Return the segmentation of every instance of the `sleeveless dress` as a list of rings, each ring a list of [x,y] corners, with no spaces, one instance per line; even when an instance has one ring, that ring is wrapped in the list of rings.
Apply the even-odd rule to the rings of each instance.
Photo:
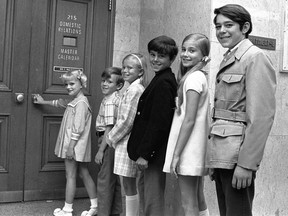
[[[208,112],[209,106],[208,85],[207,80],[203,72],[199,71],[195,71],[188,76],[184,82],[183,89],[183,102],[181,105],[181,114],[179,115],[175,112],[169,136],[164,167],[163,170],[165,172],[170,173],[170,167],[172,160],[173,154],[175,149],[181,126],[183,122],[186,111],[186,92],[189,90],[193,90],[197,92],[200,96],[196,118],[195,124],[187,143],[184,148],[180,157],[178,173],[181,175],[194,176],[200,176],[207,175],[208,170],[205,166],[206,156],[206,152],[208,141]]]

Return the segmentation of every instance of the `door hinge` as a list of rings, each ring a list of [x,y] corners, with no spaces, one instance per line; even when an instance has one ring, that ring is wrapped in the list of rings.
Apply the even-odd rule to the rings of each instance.
[[[111,11],[112,11],[112,0],[109,0],[108,10]]]

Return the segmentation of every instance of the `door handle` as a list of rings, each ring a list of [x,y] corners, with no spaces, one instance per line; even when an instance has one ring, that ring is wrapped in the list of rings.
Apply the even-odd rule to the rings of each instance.
[[[24,101],[24,93],[15,93],[15,99],[17,103],[23,103]]]

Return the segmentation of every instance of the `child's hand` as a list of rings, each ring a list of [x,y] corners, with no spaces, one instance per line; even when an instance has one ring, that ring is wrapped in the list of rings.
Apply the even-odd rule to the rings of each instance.
[[[233,177],[232,180],[232,186],[233,188],[237,188],[239,190],[243,188],[249,187],[251,185],[252,179],[253,171],[242,167],[237,165],[234,171]]]
[[[69,147],[66,153],[66,159],[71,160],[73,159],[74,152],[74,148]]]
[[[179,159],[180,159],[179,156],[174,155],[170,166],[170,170],[171,174],[175,176],[177,178],[178,178],[177,167],[178,167]]]
[[[103,136],[99,136],[101,137],[98,137],[98,146],[100,147],[101,144],[103,139]]]
[[[44,99],[43,99],[41,95],[37,94],[34,94],[33,97],[33,103],[38,104],[43,104]]]
[[[209,176],[211,181],[214,181],[215,179],[214,172],[214,168],[209,168]]]
[[[139,157],[136,162],[136,164],[139,170],[143,171],[144,169],[148,168],[148,161],[141,157]]]
[[[99,150],[96,155],[95,158],[95,162],[100,165],[101,165],[103,160],[104,154],[104,152],[100,150]]]

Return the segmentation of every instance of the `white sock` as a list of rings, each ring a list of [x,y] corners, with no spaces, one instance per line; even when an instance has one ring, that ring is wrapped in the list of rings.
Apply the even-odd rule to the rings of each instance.
[[[210,216],[208,208],[207,209],[199,212],[199,216]]]
[[[130,196],[126,196],[126,216],[137,216],[139,211],[138,212],[139,208],[139,197],[137,193],[136,195]]]
[[[73,203],[71,204],[65,202],[63,209],[65,211],[71,213],[69,212],[73,212],[73,208],[71,207],[73,207]]]
[[[98,202],[97,198],[92,198],[94,199],[90,199],[91,204],[90,208],[97,208],[98,204]]]

